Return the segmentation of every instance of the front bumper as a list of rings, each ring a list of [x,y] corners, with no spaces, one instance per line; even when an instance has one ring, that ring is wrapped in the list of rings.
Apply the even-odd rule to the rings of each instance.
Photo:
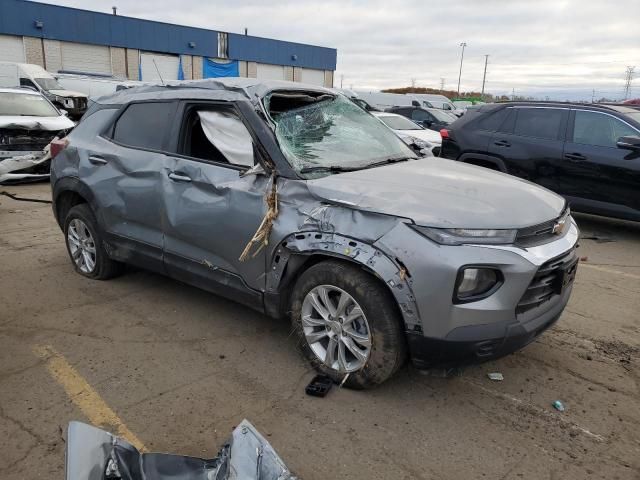
[[[415,300],[419,325],[407,325],[407,339],[412,359],[417,367],[442,366],[479,362],[502,356],[525,346],[557,321],[568,301],[572,290],[572,283],[565,285],[560,292],[552,294],[541,302],[525,309],[520,304],[525,298],[529,300],[532,285],[540,268],[559,258],[574,260],[579,231],[572,218],[570,227],[565,235],[547,244],[527,248],[480,245],[448,246],[439,245],[423,237],[409,227],[396,229],[378,241],[379,247],[401,260],[410,276],[410,287]],[[485,299],[463,304],[454,304],[452,298],[457,274],[461,266],[479,265],[499,269],[504,277],[504,282],[497,291]]]

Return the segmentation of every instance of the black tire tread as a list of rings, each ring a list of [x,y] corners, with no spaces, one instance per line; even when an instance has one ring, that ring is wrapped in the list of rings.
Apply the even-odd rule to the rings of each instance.
[[[328,260],[313,265],[301,275],[296,283],[291,302],[292,325],[297,336],[302,353],[318,371],[331,377],[339,384],[344,377],[336,371],[327,367],[318,360],[306,341],[301,322],[301,311],[303,299],[308,291],[315,286],[326,283],[339,287],[351,294],[364,310],[372,333],[372,348],[369,360],[363,369],[350,374],[344,385],[354,389],[366,389],[382,383],[392,376],[405,362],[407,355],[407,348],[402,319],[396,302],[391,293],[381,281],[365,270],[346,261]]]

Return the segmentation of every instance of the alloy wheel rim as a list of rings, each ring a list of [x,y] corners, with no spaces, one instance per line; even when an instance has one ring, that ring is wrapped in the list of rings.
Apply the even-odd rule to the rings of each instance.
[[[371,332],[365,315],[361,307],[352,296],[340,288],[330,285],[321,285],[310,290],[304,299],[302,306],[302,325],[306,341],[318,360],[328,367],[343,373],[353,372],[361,369],[369,359],[371,348]]]
[[[91,273],[95,269],[96,263],[96,248],[94,240],[86,224],[82,220],[75,218],[69,224],[67,235],[67,243],[73,261],[78,269],[84,273]]]

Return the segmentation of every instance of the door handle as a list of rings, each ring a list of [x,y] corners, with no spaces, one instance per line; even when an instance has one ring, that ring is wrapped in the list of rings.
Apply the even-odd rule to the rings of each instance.
[[[105,165],[108,163],[107,160],[99,156],[91,155],[88,159],[91,164],[96,165]]]
[[[191,178],[179,172],[170,172],[168,175],[169,179],[179,182],[191,182],[192,180]]]
[[[510,143],[505,140],[499,140],[501,141],[494,142],[494,145],[502,147],[510,147]]]
[[[586,157],[581,154],[577,153],[568,153],[570,154],[565,154],[565,158],[571,161],[578,162],[586,160]]]

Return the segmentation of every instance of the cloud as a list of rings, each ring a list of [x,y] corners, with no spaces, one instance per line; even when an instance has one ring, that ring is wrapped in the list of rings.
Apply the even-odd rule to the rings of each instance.
[[[245,0],[207,2],[200,0],[119,0],[119,14],[239,33],[247,27],[252,35],[333,47],[338,49],[337,83],[343,75],[345,87],[376,89],[409,85],[414,78],[418,86],[439,87],[441,78],[445,78],[445,88],[457,87],[461,42],[467,42],[461,85],[462,91],[481,89],[485,54],[489,54],[486,90],[491,93],[508,93],[549,95],[553,98],[591,98],[593,88],[598,96],[621,97],[626,65],[640,65],[640,48],[633,19],[640,17],[640,2],[636,0],[618,0],[615,5],[596,0],[546,0],[528,1],[506,0],[451,0],[447,2],[426,2],[422,0],[337,0],[317,1],[303,0],[284,2]],[[47,2],[109,12],[112,5],[100,0],[55,0]]]

